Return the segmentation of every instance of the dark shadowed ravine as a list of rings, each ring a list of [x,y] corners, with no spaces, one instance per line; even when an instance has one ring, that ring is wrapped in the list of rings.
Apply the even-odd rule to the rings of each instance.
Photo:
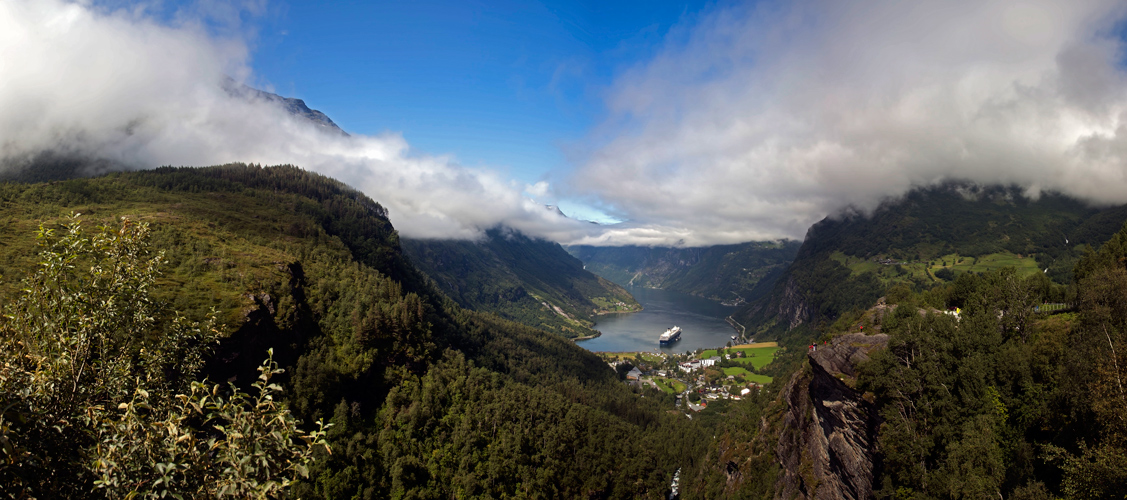
[[[666,290],[637,287],[626,288],[644,308],[642,312],[604,315],[599,317],[594,328],[602,333],[600,337],[576,342],[582,347],[595,352],[650,351],[659,350],[658,338],[665,329],[675,325],[683,329],[682,340],[669,347],[660,347],[661,352],[681,353],[699,348],[712,348],[725,345],[736,332],[724,319],[735,309],[704,298]]]

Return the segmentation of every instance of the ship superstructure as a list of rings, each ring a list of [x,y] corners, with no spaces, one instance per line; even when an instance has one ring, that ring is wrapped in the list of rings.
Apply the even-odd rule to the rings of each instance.
[[[680,340],[682,329],[677,326],[673,326],[672,328],[668,329],[660,336],[659,341],[659,345],[669,345],[676,342]]]

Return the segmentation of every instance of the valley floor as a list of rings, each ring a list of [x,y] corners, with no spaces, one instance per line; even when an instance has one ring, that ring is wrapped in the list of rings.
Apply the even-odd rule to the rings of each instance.
[[[597,353],[613,368],[621,374],[626,383],[641,386],[647,385],[669,394],[676,394],[675,408],[699,411],[706,407],[709,401],[721,399],[728,400],[739,400],[754,389],[763,387],[771,383],[772,377],[758,372],[775,360],[783,349],[775,342],[757,342],[726,348],[699,350],[691,355],[679,355],[656,352]]]

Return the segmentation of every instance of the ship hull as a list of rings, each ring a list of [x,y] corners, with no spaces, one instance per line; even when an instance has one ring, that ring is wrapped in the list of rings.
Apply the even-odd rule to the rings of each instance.
[[[671,328],[671,332],[667,331],[659,340],[659,345],[664,346],[671,345],[677,342],[681,339],[681,333],[680,328],[673,332]]]

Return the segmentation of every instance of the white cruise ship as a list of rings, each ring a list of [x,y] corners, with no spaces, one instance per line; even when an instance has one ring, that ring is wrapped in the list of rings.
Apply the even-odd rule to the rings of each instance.
[[[660,336],[659,341],[659,345],[669,345],[674,343],[680,340],[681,332],[681,328],[677,326],[673,326],[672,328],[668,329]]]

